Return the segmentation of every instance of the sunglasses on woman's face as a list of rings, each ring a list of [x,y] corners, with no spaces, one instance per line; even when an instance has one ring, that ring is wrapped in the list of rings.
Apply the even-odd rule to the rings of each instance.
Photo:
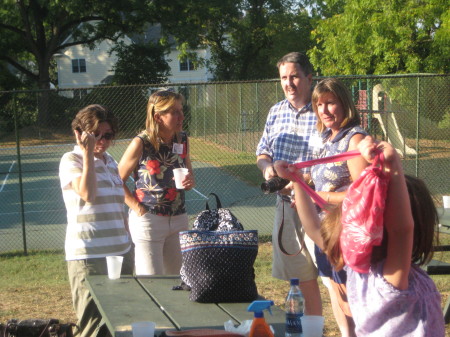
[[[99,139],[96,140],[99,141],[103,139],[108,140],[112,140],[114,137],[114,133],[107,133],[103,134]],[[98,136],[100,135],[95,135],[96,138],[100,137]]]

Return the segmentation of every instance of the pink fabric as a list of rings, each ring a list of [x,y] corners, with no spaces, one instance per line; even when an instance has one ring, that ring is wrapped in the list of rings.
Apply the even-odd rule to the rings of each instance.
[[[372,165],[364,170],[359,178],[350,185],[342,205],[342,230],[340,238],[341,251],[346,265],[350,267],[354,270],[361,273],[368,273],[370,266],[371,255],[373,246],[380,245],[383,237],[383,218],[389,178],[383,171],[384,156],[378,153]]]
[[[360,155],[360,153],[357,149],[339,154],[327,157],[306,161],[294,164],[297,169],[299,169],[315,165],[333,162],[348,160]],[[320,208],[324,209],[327,204],[327,202],[322,198],[310,187],[301,179],[297,177],[295,177],[296,182],[300,184],[300,185],[305,191],[315,202]]]

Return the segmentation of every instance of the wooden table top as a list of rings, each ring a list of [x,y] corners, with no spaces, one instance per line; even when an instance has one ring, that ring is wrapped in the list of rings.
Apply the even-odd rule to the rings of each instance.
[[[87,284],[108,327],[114,337],[132,337],[131,323],[139,321],[152,321],[156,323],[156,336],[167,330],[180,330],[213,328],[224,330],[224,322],[232,320],[235,326],[239,325],[245,320],[253,320],[253,313],[247,311],[248,303],[230,303],[208,304],[193,302],[189,300],[189,292],[182,290],[172,290],[173,286],[180,285],[181,279],[177,276],[154,276],[134,278],[130,275],[123,275],[117,280],[111,280],[105,275],[92,275],[87,277]],[[283,311],[273,305],[272,310],[273,316],[265,312],[265,320],[275,329],[275,336],[284,337],[285,316]]]

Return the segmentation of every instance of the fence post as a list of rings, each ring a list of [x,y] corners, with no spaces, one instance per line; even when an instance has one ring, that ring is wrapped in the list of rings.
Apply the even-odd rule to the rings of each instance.
[[[215,84],[214,87],[215,92],[214,95],[214,127],[215,141],[217,144],[217,139],[218,137],[217,132],[218,134],[217,127],[217,92],[217,84]]]
[[[13,106],[14,120],[15,130],[16,146],[18,165],[19,186],[20,200],[21,212],[22,228],[23,246],[24,250],[24,254],[27,255],[26,229],[25,223],[24,204],[23,188],[22,177],[21,156],[20,151],[20,145],[19,128],[16,106],[17,105],[16,100],[16,96],[14,93]]]
[[[419,155],[418,155],[420,150],[419,147],[419,142],[420,122],[420,76],[418,76],[417,79],[417,83],[416,112],[416,156],[415,163],[416,171],[415,173],[417,178],[419,175]]]

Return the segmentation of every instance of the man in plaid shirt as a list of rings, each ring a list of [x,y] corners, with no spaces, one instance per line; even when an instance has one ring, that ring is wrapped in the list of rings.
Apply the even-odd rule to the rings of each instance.
[[[317,118],[311,106],[312,66],[306,56],[300,53],[292,52],[282,57],[277,64],[279,71],[281,83],[286,99],[276,104],[270,109],[263,134],[256,151],[258,168],[262,171],[265,181],[277,176],[272,163],[278,160],[283,160],[293,163],[313,159],[320,149],[322,142],[316,127]],[[313,261],[314,251],[314,245],[304,232],[295,208],[291,207],[292,182],[282,190],[278,192],[275,221],[272,237],[273,247],[273,255],[272,276],[284,280],[299,278],[300,282],[300,288],[305,298],[305,315],[322,315],[321,299],[317,279],[318,273]],[[282,244],[286,251],[292,254],[299,251],[303,238],[311,249],[304,248],[299,255],[287,255],[281,252],[278,242],[278,231],[282,221],[284,221],[283,236]],[[309,169],[304,169],[303,172],[306,183],[311,180]]]

